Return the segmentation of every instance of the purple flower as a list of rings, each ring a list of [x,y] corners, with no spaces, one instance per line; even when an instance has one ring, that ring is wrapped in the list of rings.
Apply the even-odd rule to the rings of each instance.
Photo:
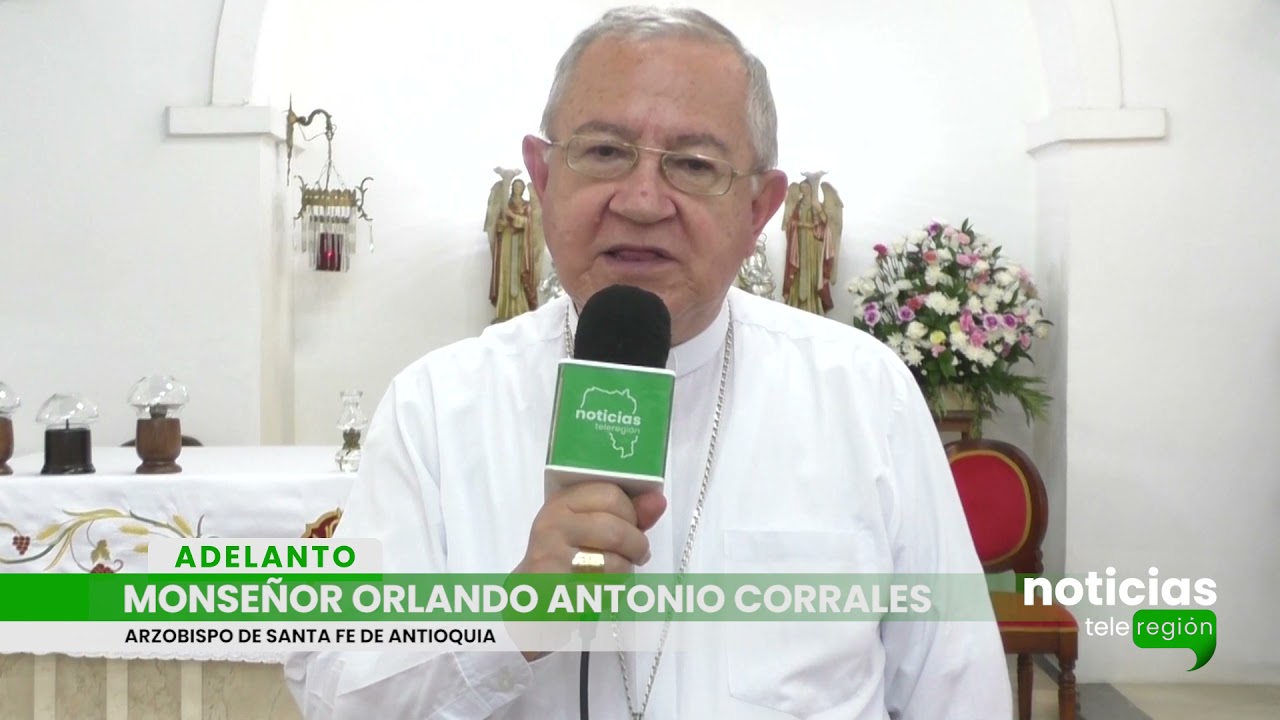
[[[874,302],[865,306],[863,318],[865,324],[873,328],[880,320],[881,315],[879,307]]]
[[[907,306],[899,307],[898,314],[898,320],[904,323],[908,323],[912,321],[916,318],[916,313],[911,307]]]
[[[1011,329],[1016,328],[1019,322],[1017,317],[1011,313],[1006,313],[1003,317],[1004,326]]]
[[[937,222],[933,222],[927,227],[927,231],[930,235],[934,235],[942,231],[942,225]]]
[[[995,330],[999,328],[1001,322],[1000,317],[994,314],[986,314],[983,319],[983,323],[987,330]]]

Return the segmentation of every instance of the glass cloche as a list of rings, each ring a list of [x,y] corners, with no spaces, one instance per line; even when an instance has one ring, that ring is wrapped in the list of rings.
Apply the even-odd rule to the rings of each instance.
[[[186,386],[171,376],[165,375],[152,375],[140,379],[132,388],[128,402],[136,410],[138,419],[157,418],[177,418],[188,401],[188,392]]]
[[[58,393],[51,396],[42,406],[37,416],[36,421],[50,429],[86,427],[99,419],[98,409],[96,404],[78,395],[67,393]]]
[[[0,418],[9,418],[21,405],[21,398],[6,384],[0,381]]]

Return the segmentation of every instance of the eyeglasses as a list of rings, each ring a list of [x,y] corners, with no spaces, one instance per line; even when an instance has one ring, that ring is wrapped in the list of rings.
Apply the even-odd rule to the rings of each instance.
[[[736,178],[745,175],[737,172],[726,160],[701,155],[640,146],[612,139],[576,135],[564,142],[548,142],[549,145],[564,148],[567,165],[573,170],[587,177],[606,180],[619,178],[630,172],[637,164],[641,150],[659,153],[661,173],[671,185],[682,192],[695,195],[715,196],[727,194]]]

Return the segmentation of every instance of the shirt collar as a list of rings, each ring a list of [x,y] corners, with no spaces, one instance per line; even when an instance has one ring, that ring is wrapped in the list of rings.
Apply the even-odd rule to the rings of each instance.
[[[672,348],[667,360],[667,369],[672,370],[679,378],[699,368],[717,356],[722,347],[727,332],[729,319],[727,297],[716,318],[706,329],[687,341]],[[576,308],[565,294],[562,298],[569,311],[569,316],[571,332],[576,334],[577,330],[578,314]]]

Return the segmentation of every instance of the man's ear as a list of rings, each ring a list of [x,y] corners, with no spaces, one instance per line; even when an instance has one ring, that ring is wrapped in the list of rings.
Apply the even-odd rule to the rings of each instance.
[[[775,169],[762,173],[756,177],[760,189],[752,200],[753,250],[755,238],[759,236],[768,222],[779,209],[786,197],[788,185],[785,172]]]
[[[532,192],[536,192],[540,202],[543,198],[548,176],[548,167],[547,154],[551,147],[544,141],[532,135],[525,135],[522,145],[523,159],[531,181]]]

